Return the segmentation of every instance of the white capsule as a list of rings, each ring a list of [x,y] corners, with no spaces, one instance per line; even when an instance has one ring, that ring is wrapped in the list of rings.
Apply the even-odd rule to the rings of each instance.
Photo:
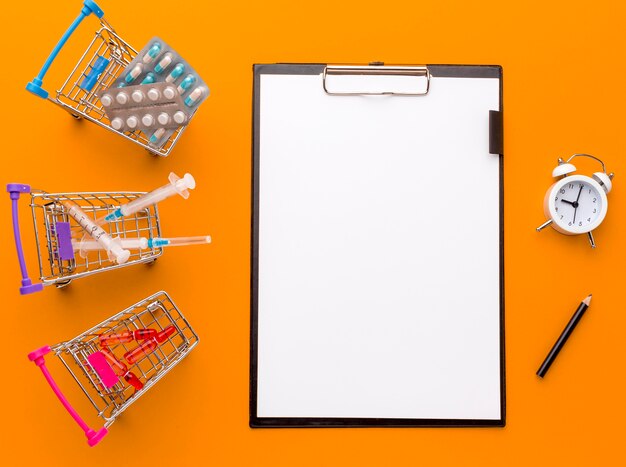
[[[147,93],[148,98],[152,101],[156,101],[160,98],[160,94],[159,90],[155,88],[151,88]]]
[[[116,130],[121,130],[124,124],[123,120],[121,118],[117,117],[111,121],[111,126]]]
[[[171,119],[171,118],[166,112],[162,112],[158,115],[157,120],[159,123],[160,124],[165,126],[166,125],[170,123]]]
[[[108,107],[113,103],[113,99],[110,94],[106,94],[101,97],[101,102],[104,107]]]
[[[138,118],[135,116],[131,116],[127,118],[126,123],[127,125],[130,129],[134,129],[138,126],[139,122]]]
[[[131,95],[132,100],[136,103],[140,103],[143,101],[144,97],[144,93],[140,90],[135,90]]]
[[[181,111],[176,111],[173,116],[173,120],[178,124],[182,124],[186,121],[186,117],[185,113]]]
[[[176,90],[174,87],[170,86],[169,86],[164,89],[163,94],[167,99],[173,99],[176,95]]]
[[[128,94],[124,92],[119,92],[116,97],[116,101],[121,105],[124,105],[129,101]]]
[[[150,114],[145,114],[142,118],[142,123],[147,127],[151,127],[154,123],[154,117]]]

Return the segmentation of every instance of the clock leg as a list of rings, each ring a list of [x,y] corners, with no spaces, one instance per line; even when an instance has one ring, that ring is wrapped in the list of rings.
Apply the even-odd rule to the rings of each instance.
[[[538,231],[538,232],[542,230],[546,227],[550,225],[553,221],[554,220],[550,219],[540,226],[535,229]]]
[[[592,232],[588,232],[588,237],[591,247],[594,248],[596,247],[594,239]]]

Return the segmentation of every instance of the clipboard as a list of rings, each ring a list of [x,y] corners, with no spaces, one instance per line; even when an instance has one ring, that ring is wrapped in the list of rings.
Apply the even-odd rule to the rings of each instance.
[[[430,65],[424,66],[388,66],[378,63],[367,66],[336,66],[321,64],[276,64],[254,65],[251,277],[250,427],[470,426],[505,426],[504,278],[502,70],[499,66]]]

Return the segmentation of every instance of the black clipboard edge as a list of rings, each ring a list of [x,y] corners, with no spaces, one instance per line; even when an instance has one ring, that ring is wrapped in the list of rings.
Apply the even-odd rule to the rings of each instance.
[[[505,266],[504,243],[504,140],[503,131],[504,127],[503,122],[504,111],[503,106],[503,68],[498,65],[483,66],[479,68],[488,68],[493,75],[488,76],[499,79],[499,107],[497,112],[490,111],[490,129],[489,140],[490,146],[494,137],[493,128],[491,124],[494,118],[499,125],[496,132],[495,139],[497,139],[497,147],[494,148],[490,147],[490,152],[499,158],[499,191],[500,213],[500,249],[499,253],[500,257],[500,399],[501,403],[500,412],[501,415],[500,424],[495,426],[506,427],[506,356],[505,333]]]
[[[250,298],[251,302],[250,337],[250,362],[249,427],[254,428],[290,428],[371,427],[459,427],[506,427],[505,338],[504,240],[504,150],[499,154],[500,226],[500,400],[500,419],[398,419],[376,418],[303,418],[257,417],[258,309],[258,269],[259,199],[259,172],[260,156],[259,152],[260,128],[259,114],[260,104],[260,79],[262,74],[314,75],[323,73],[326,64],[300,64],[281,63],[277,64],[253,64],[253,105],[252,148],[251,266]],[[499,114],[503,116],[503,68],[498,65],[426,65],[433,77],[497,78],[499,82]]]
[[[251,146],[252,152],[251,191],[251,220],[250,291],[250,357],[249,366],[250,370],[249,381],[249,422],[251,427],[257,412],[257,371],[258,353],[257,349],[258,327],[258,268],[259,204],[259,146],[260,128],[259,119],[257,114],[260,106],[260,76],[265,65],[254,65],[253,66],[252,119],[252,131]]]
[[[299,418],[296,417],[290,418],[273,417],[268,418],[255,416],[250,418],[250,428],[257,428],[354,428],[407,427],[434,428],[479,428],[502,427],[506,425],[500,420],[445,419],[400,419],[378,418]]]

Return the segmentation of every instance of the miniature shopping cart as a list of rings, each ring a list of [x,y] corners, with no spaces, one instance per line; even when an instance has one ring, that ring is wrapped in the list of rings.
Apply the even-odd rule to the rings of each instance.
[[[38,366],[54,392],[66,409],[85,433],[90,447],[95,445],[108,433],[108,428],[117,418],[124,411],[186,356],[199,342],[198,337],[185,318],[165,292],[158,292],[115,315],[73,339],[55,345],[43,347],[30,353],[27,357]],[[143,382],[143,388],[139,390],[127,384],[120,378],[117,382],[109,380],[112,369],[92,362],[99,362],[93,357],[101,354],[102,348],[99,342],[99,336],[103,334],[124,332],[150,328],[162,331],[171,326],[177,330],[153,351],[127,367]],[[104,419],[104,427],[96,431],[83,420],[65,397],[51,375],[44,361],[45,356],[51,353],[61,361],[95,409],[98,417]],[[107,347],[116,357],[122,360],[122,355],[138,343],[129,342]]]
[[[26,89],[36,95],[60,106],[77,119],[83,118],[99,125],[143,147],[153,154],[167,156],[175,145],[187,125],[182,125],[172,134],[164,144],[158,147],[149,144],[149,137],[139,130],[121,133],[112,128],[98,97],[99,92],[108,88],[138,53],[118,35],[104,18],[104,13],[93,0],[84,0],[81,12],[68,29],[53,50],[36,78],[26,85]],[[51,65],[64,45],[83,20],[93,13],[100,21],[100,28],[96,31],[95,36],[59,90],[56,91],[56,97],[49,97],[49,93],[43,88],[43,79]]]
[[[33,190],[27,184],[8,184],[7,189],[11,198],[14,235],[22,277],[21,295],[41,291],[45,285],[65,286],[75,279],[93,274],[136,264],[154,262],[162,253],[162,248],[157,246],[145,249],[133,250],[127,262],[119,265],[109,261],[106,251],[98,250],[86,252],[82,255],[74,250],[72,239],[81,238],[84,234],[84,230],[68,213],[64,203],[69,201],[76,204],[89,216],[95,220],[113,212],[122,205],[144,194],[143,192],[91,193],[51,193]],[[158,209],[156,205],[152,205],[135,214],[117,219],[101,226],[110,236],[125,239],[133,239],[142,237],[157,238],[161,236]],[[31,200],[30,204],[34,226],[41,283],[32,283],[27,271],[25,257],[22,246],[18,214],[18,202],[21,194],[30,194]]]

